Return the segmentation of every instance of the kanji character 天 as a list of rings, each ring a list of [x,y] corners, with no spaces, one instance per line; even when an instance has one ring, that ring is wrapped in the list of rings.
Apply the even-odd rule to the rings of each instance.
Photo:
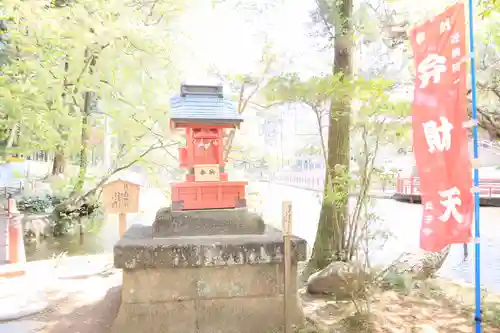
[[[439,202],[445,207],[445,211],[439,218],[442,222],[447,222],[452,215],[458,223],[462,223],[463,217],[457,210],[457,206],[461,206],[462,202],[460,198],[460,191],[457,187],[453,187],[447,190],[441,191],[440,190],[439,195],[446,199]]]
[[[424,129],[424,133],[427,143],[429,147],[428,151],[433,154],[436,150],[441,152],[445,150],[449,150],[451,146],[451,130],[453,129],[453,125],[450,123],[446,117],[440,117],[441,126],[438,127],[436,122],[431,120],[422,124]]]

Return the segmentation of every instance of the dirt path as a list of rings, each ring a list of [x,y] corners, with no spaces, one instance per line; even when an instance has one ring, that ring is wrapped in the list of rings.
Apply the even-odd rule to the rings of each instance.
[[[472,305],[469,301],[471,292],[470,287],[459,287],[455,284],[441,281],[439,290],[435,284],[424,292],[420,290],[413,290],[409,293],[398,291],[382,291],[371,296],[370,315],[353,315],[357,310],[352,302],[341,303],[334,301],[330,298],[315,298],[302,291],[301,295],[306,316],[320,328],[329,331],[351,333],[451,333],[469,333],[474,331],[473,314]],[[491,301],[484,301],[483,331],[490,333],[500,333],[500,317],[492,310],[492,306],[497,306]],[[362,306],[363,302],[359,301],[357,305]],[[446,290],[440,287],[446,286]]]
[[[71,332],[80,333],[108,333],[118,312],[120,301],[121,273],[115,270],[106,277],[101,276],[82,280],[81,281],[75,280],[72,281],[75,285],[80,284],[79,291],[75,290],[69,293],[64,297],[55,299],[49,309],[31,318],[32,319],[42,321],[47,325],[40,333],[67,333]]]
[[[327,331],[347,333],[419,333],[469,333],[473,331],[472,310],[474,291],[468,286],[463,286],[441,279],[426,289],[413,290],[408,293],[394,290],[377,293],[371,297],[370,311],[371,315],[368,321],[351,316],[355,311],[352,302],[337,302],[331,298],[314,298],[301,291],[301,297],[305,314],[312,321]],[[22,318],[10,323],[19,323],[19,327],[8,329],[5,323],[0,322],[0,333],[109,333],[120,306],[120,290],[122,282],[121,270],[110,268],[99,274],[81,278],[52,279],[46,286],[45,293],[48,297],[49,308],[38,314]],[[500,297],[493,295],[486,295],[484,304],[485,316],[483,331],[489,333],[500,333],[500,306]],[[21,327],[24,322],[26,327],[33,323],[43,324],[43,328],[35,330]],[[364,322],[370,322],[369,328],[362,326]],[[41,276],[33,282],[45,279]],[[103,263],[110,259],[104,258]],[[81,268],[81,261],[77,265]]]

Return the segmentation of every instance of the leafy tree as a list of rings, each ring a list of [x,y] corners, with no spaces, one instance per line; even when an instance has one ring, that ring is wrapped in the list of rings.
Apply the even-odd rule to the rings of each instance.
[[[363,214],[369,206],[368,193],[372,180],[378,175],[374,163],[381,146],[403,140],[408,125],[402,124],[395,125],[387,120],[407,116],[409,111],[409,103],[394,103],[390,101],[390,89],[394,83],[379,79],[370,80],[358,79],[344,80],[342,74],[324,76],[303,80],[296,74],[288,74],[271,80],[266,90],[268,99],[272,101],[283,101],[305,105],[314,113],[321,144],[320,150],[327,166],[326,178],[321,215],[309,269],[314,270],[323,268],[333,260],[350,260],[357,257],[361,242],[365,239],[367,226],[370,222],[370,218]],[[347,96],[359,105],[351,115],[347,135],[358,138],[351,143],[352,150],[347,147],[358,164],[357,176],[353,176],[346,172],[350,163],[331,165],[330,138],[323,130],[336,119],[337,113],[331,114],[332,101]],[[349,192],[359,191],[353,211],[349,214],[341,215],[341,221],[336,214],[347,204]],[[329,124],[325,124],[323,119],[328,119]],[[333,173],[329,168],[334,168]]]
[[[112,119],[114,131],[120,142],[113,170],[106,170],[104,178],[143,158],[144,153],[172,145],[164,136],[167,121],[165,112],[167,108],[165,99],[160,97],[169,94],[177,83],[175,73],[171,65],[171,34],[167,28],[182,7],[174,0],[143,3],[139,1],[127,3],[115,0],[97,2],[84,0],[57,8],[34,1],[9,0],[1,3],[9,23],[9,42],[15,55],[9,64],[3,68],[0,103],[6,114],[4,118],[8,128],[19,123],[22,143],[20,149],[42,149],[74,152],[79,155],[80,173],[72,194],[77,195],[82,191],[86,176],[90,120],[106,114]],[[97,99],[102,108],[97,107]]]

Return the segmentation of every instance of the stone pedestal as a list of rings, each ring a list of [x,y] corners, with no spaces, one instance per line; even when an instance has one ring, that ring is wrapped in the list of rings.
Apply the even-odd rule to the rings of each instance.
[[[212,235],[199,235],[200,217],[207,216],[203,213],[189,213],[193,219],[193,236],[189,236],[190,224],[170,232],[175,235],[182,229],[182,236],[168,236],[169,225],[174,220],[167,210],[161,210],[153,227],[133,225],[114,247],[114,266],[123,269],[123,282],[121,306],[113,328],[113,333],[134,333],[138,332],[161,333],[262,333],[281,332],[283,325],[283,241],[281,232],[267,226],[259,233],[249,234],[221,234],[212,230]],[[294,237],[292,241],[293,254],[292,274],[296,275],[297,261],[305,260],[306,244],[304,240]],[[293,319],[296,325],[304,321],[295,286],[290,298],[295,302]],[[249,216],[240,221],[241,230],[262,223]],[[236,232],[231,226],[226,232]],[[296,284],[296,279],[292,278],[292,283]]]

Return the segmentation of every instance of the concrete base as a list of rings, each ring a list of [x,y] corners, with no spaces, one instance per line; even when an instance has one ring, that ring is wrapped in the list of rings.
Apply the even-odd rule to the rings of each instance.
[[[268,227],[265,233],[258,235],[235,235],[153,238],[151,227],[133,225],[114,247],[115,267],[123,269],[123,281],[121,305],[112,333],[134,333],[138,332],[161,333],[263,333],[280,332],[284,324],[283,311],[284,288],[283,283],[283,251],[282,232]],[[294,237],[292,241],[293,254],[292,263],[292,274],[296,276],[297,262],[305,260],[306,244],[304,240]],[[294,303],[292,319],[299,326],[303,321],[303,316],[297,293],[297,289],[294,285],[290,297]]]
[[[262,234],[265,230],[265,226],[264,222],[260,216],[254,213],[248,212],[247,208],[231,209],[203,210],[181,211],[173,211],[169,208],[159,209],[153,224],[153,237],[160,237],[189,236],[197,236],[239,234]]]

